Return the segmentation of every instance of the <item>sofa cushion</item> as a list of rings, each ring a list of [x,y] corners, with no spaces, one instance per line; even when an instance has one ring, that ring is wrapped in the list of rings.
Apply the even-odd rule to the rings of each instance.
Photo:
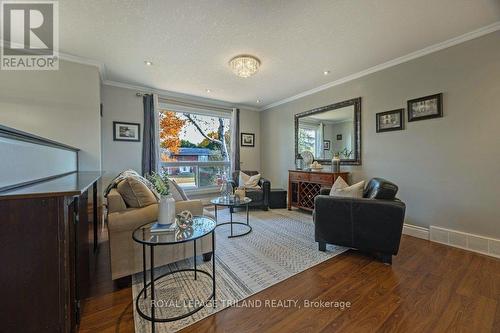
[[[246,189],[246,197],[250,198],[254,202],[259,202],[263,200],[263,192],[260,188],[258,189]]]
[[[344,186],[338,185],[338,188],[334,191],[332,186],[332,191],[330,192],[330,196],[339,197],[359,198],[363,198],[363,193],[365,182],[366,181],[362,181],[350,186]]]
[[[238,182],[239,186],[247,188],[261,188],[258,184],[260,180],[261,176],[260,174],[253,175],[249,175],[241,171],[240,171],[239,175],[239,179]]]
[[[128,177],[123,180],[117,185],[117,190],[120,194],[128,207],[135,208],[139,208],[151,205],[152,204],[157,203],[156,197],[146,185],[135,177]]]

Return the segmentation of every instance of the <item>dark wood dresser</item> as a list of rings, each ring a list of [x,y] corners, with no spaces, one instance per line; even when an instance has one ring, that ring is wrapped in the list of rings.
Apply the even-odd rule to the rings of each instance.
[[[98,205],[97,184],[100,178],[100,172],[78,172],[78,149],[12,129],[0,126],[0,149],[6,156],[0,167],[0,261],[2,265],[0,276],[0,332],[76,332],[83,299],[87,297],[89,287],[90,257],[97,244]]]
[[[291,170],[290,170],[289,169],[288,192],[288,208],[290,211],[292,207],[313,211],[314,207],[314,198],[319,195],[321,187],[331,187],[337,178],[339,177],[343,178],[346,182],[349,182],[349,172],[342,172],[336,173],[324,171]]]
[[[0,289],[2,297],[0,308],[2,331],[9,332],[74,332],[79,321],[79,313],[81,302],[87,295],[89,283],[89,253],[91,249],[89,239],[93,226],[90,222],[95,219],[96,203],[93,193],[101,174],[97,173],[76,172],[72,174],[12,191],[0,193],[0,261],[3,265]],[[89,190],[93,191],[89,199]]]

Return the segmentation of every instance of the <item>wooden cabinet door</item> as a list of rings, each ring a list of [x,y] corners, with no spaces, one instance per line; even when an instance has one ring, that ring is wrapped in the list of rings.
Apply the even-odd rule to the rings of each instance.
[[[63,222],[65,213],[61,209],[60,198],[34,198],[32,199],[18,199],[0,200],[0,221],[2,229],[0,233],[0,261],[3,265],[0,282],[0,294],[3,300],[0,304],[0,320],[2,327],[1,332],[65,332],[65,314],[63,305],[65,300],[64,277],[65,264],[60,258],[60,253],[64,252],[64,229]]]

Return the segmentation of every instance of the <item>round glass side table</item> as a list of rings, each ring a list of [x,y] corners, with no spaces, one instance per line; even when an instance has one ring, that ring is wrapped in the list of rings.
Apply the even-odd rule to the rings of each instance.
[[[252,230],[252,228],[249,224],[249,205],[252,201],[252,199],[247,197],[240,199],[234,199],[230,200],[226,198],[222,197],[215,197],[211,201],[215,208],[215,220],[218,221],[217,212],[218,206],[229,207],[230,213],[230,222],[218,223],[217,227],[225,225],[230,225],[231,229],[228,238],[232,238],[239,237],[249,234]],[[246,223],[238,222],[233,221],[233,213],[234,209],[239,207],[246,207]],[[239,234],[233,234],[233,224],[242,225],[247,228],[247,231]]]
[[[209,217],[203,216],[194,216],[192,226],[183,230],[177,230],[174,232],[150,232],[155,222],[145,224],[135,229],[132,236],[134,241],[142,244],[143,278],[143,287],[137,296],[136,301],[136,309],[140,316],[152,323],[152,332],[155,332],[155,323],[160,322],[169,322],[185,318],[195,313],[203,308],[211,299],[215,300],[216,281],[215,280],[215,233],[216,221]],[[212,279],[212,289],[211,294],[206,301],[199,306],[184,314],[178,316],[166,318],[156,318],[155,313],[155,282],[170,275],[181,273],[182,272],[193,272],[194,280],[197,280],[198,274],[203,274]],[[156,246],[171,246],[187,242],[193,242],[194,268],[181,269],[169,272],[156,277],[154,275],[154,251]],[[196,240],[210,234],[212,235],[212,273],[197,268],[196,258],[197,254]],[[151,303],[151,311],[150,315],[143,312],[138,304],[141,297],[146,299],[149,288]],[[147,284],[146,251],[149,246],[150,256],[150,280]]]

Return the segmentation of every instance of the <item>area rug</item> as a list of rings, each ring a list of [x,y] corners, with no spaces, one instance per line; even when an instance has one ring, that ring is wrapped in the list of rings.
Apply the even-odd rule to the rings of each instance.
[[[229,306],[345,251],[346,248],[328,245],[326,252],[320,252],[314,239],[314,226],[310,214],[282,209],[267,211],[250,211],[250,224],[254,230],[249,234],[238,238],[227,238],[230,231],[230,225],[218,227],[216,231],[216,301],[207,303],[205,308],[186,318],[172,322],[155,324],[156,332],[163,333],[175,332]],[[177,316],[187,312],[206,300],[211,294],[211,278],[199,273],[198,278],[194,280],[193,272],[184,272],[168,276],[155,283],[156,297],[158,307],[155,312],[157,318]],[[132,279],[135,331],[139,333],[151,332],[151,323],[139,316],[135,308],[135,299],[142,287],[142,274],[135,274]],[[156,277],[171,270],[194,267],[191,259],[156,268],[155,273]],[[197,263],[199,268],[212,273],[212,262],[203,262],[199,256]],[[219,223],[229,221],[229,209],[219,210]],[[149,314],[150,298],[142,299],[139,305],[145,314]],[[233,216],[234,220],[245,222],[245,212],[236,212]],[[244,230],[235,225],[233,232],[238,233]]]

